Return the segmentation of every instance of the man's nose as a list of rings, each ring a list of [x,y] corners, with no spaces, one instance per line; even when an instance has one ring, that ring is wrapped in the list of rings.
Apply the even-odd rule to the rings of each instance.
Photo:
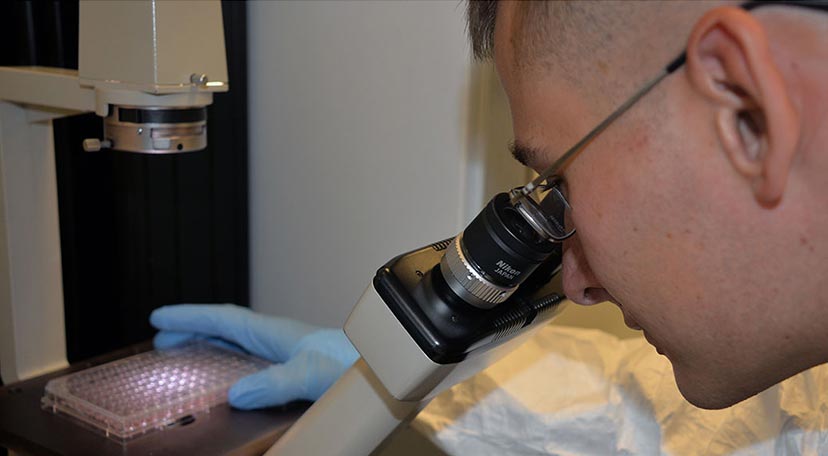
[[[564,292],[570,300],[582,305],[591,305],[610,300],[611,296],[602,286],[595,276],[584,255],[577,234],[565,242],[562,264],[562,276]]]

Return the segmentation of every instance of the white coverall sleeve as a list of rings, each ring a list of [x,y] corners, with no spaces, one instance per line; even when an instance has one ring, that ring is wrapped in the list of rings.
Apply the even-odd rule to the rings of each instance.
[[[828,370],[823,366],[813,368],[731,408],[714,411],[698,409],[684,400],[677,389],[669,361],[660,355],[642,338],[622,340],[600,331],[549,325],[516,351],[488,369],[437,397],[416,419],[413,426],[447,453],[454,455],[768,455],[828,455]]]

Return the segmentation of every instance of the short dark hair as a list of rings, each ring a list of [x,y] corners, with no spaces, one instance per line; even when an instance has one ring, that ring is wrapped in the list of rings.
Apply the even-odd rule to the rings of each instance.
[[[516,8],[512,40],[515,65],[523,69],[539,69],[544,71],[555,68],[559,75],[579,85],[583,83],[596,88],[594,79],[598,79],[600,84],[614,86],[625,83],[617,78],[606,78],[601,66],[634,48],[637,55],[621,63],[624,67],[616,67],[615,71],[631,74],[643,68],[642,62],[651,58],[658,60],[662,53],[669,60],[671,54],[679,52],[686,38],[672,30],[683,29],[688,21],[712,6],[707,2],[657,2],[637,1],[633,2],[571,1],[521,1]],[[474,58],[487,59],[494,56],[496,19],[499,6],[499,0],[467,0],[466,25]],[[663,41],[653,41],[644,24],[651,24],[662,31]]]
[[[494,48],[494,34],[498,0],[469,0],[467,4],[466,18],[467,20],[467,31],[471,44],[474,57],[478,59],[486,59],[492,57]]]
[[[510,41],[512,45],[512,63],[522,76],[535,71],[552,72],[577,87],[586,88],[582,96],[599,98],[608,104],[619,102],[647,77],[660,69],[660,65],[672,58],[681,51],[692,21],[719,2],[670,1],[666,2],[636,1],[533,1],[520,1],[515,7]],[[473,56],[478,59],[488,59],[495,56],[495,32],[498,9],[502,6],[498,0],[466,0],[466,26]],[[661,40],[653,40],[651,36],[662,36]]]
[[[563,37],[573,29],[584,30],[593,30],[598,27],[592,25],[602,19],[594,13],[603,6],[592,2],[577,2],[577,7],[567,1],[522,1],[518,8],[521,30],[516,37],[520,44],[516,50],[524,64],[542,57],[550,51],[567,43]],[[467,0],[467,31],[470,39],[474,57],[481,60],[492,58],[494,54],[494,40],[497,11],[500,0]],[[555,26],[551,26],[553,17]]]

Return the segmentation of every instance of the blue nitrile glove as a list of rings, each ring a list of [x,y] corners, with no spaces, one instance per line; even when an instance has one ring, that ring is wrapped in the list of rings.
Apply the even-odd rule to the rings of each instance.
[[[155,348],[168,348],[192,339],[207,339],[219,344],[243,349],[248,352],[277,363],[257,373],[244,377],[231,387],[228,396],[230,404],[234,407],[247,410],[279,405],[298,399],[316,400],[354,363],[359,356],[341,329],[320,328],[297,321],[255,313],[249,309],[233,305],[183,304],[162,307],[154,311],[150,317],[151,324],[161,331],[154,337]]]

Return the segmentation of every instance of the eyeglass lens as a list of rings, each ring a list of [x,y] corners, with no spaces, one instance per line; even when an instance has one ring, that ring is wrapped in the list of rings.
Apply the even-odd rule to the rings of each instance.
[[[538,198],[540,201],[539,206],[541,213],[545,215],[548,222],[547,226],[551,227],[553,231],[551,235],[558,240],[568,237],[573,233],[574,229],[571,218],[571,208],[564,194],[564,190],[560,181],[553,181],[551,184],[545,185],[545,189],[539,193]]]

